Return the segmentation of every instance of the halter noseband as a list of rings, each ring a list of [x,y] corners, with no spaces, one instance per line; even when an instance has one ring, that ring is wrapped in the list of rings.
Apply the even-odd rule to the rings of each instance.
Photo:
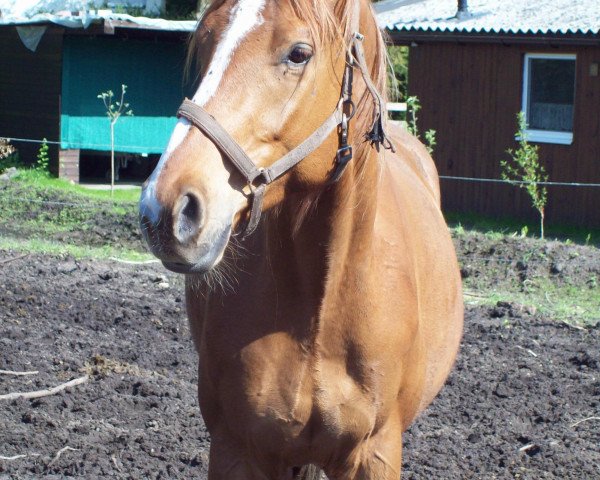
[[[349,122],[357,109],[352,101],[353,68],[358,67],[375,104],[374,122],[371,131],[365,135],[377,149],[381,143],[384,148],[396,151],[383,130],[383,118],[385,107],[383,99],[377,90],[370,77],[362,46],[363,34],[354,33],[347,54],[346,68],[344,72],[341,97],[333,113],[304,141],[268,167],[257,167],[240,146],[206,110],[188,99],[184,100],[177,113],[178,118],[184,117],[205,134],[221,151],[227,157],[246,180],[250,191],[250,216],[243,233],[243,239],[253,233],[259,223],[266,186],[287,172],[319,147],[337,126],[341,127],[336,158],[336,165],[331,177],[332,182],[338,181],[347,165],[352,158],[352,146],[348,144]]]

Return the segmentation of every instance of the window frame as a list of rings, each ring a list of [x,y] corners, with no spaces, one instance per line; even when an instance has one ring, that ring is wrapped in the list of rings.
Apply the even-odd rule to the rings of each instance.
[[[525,53],[524,58],[523,76],[522,107],[526,121],[529,125],[529,113],[528,108],[530,92],[530,60],[541,59],[562,60],[575,61],[575,77],[577,74],[577,57],[576,53],[563,54],[545,53]],[[527,129],[525,132],[528,141],[540,143],[546,143],[566,145],[571,145],[573,142],[573,131],[569,132],[547,130]],[[575,109],[576,89],[576,76],[573,84],[574,94],[573,108]]]

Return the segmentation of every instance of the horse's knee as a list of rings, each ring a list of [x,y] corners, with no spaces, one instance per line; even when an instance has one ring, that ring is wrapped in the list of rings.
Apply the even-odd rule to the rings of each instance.
[[[401,463],[401,453],[399,452],[392,458],[388,458],[378,452],[373,452],[368,459],[363,460],[353,480],[396,480],[400,479]]]
[[[236,448],[228,442],[221,440],[217,438],[213,438],[211,442],[209,464],[208,480],[271,480],[255,467],[247,462]]]
[[[399,425],[399,422],[390,421],[366,443],[362,452],[359,465],[353,480],[399,480],[402,463],[402,430]]]

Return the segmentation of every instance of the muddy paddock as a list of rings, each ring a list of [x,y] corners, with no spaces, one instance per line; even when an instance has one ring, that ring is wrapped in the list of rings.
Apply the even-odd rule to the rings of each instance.
[[[210,440],[199,412],[196,396],[197,361],[184,313],[181,278],[167,273],[158,264],[138,265],[55,257],[0,251],[0,370],[39,372],[25,377],[0,373],[0,394],[46,389],[86,375],[90,380],[56,394],[35,399],[0,400],[0,478],[205,478]],[[541,316],[507,302],[493,307],[467,307],[465,335],[457,364],[442,393],[405,435],[403,479],[600,479],[600,327],[580,329]]]

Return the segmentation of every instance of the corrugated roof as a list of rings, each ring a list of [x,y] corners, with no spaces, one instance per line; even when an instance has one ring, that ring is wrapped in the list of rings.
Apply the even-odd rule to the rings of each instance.
[[[83,12],[79,15],[68,15],[38,14],[30,18],[18,18],[8,19],[0,18],[0,26],[7,25],[13,25],[19,27],[32,27],[38,25],[56,24],[64,27],[73,28],[88,28],[91,24],[98,23],[105,23],[120,28],[138,28],[150,30],[172,31],[191,32],[195,30],[198,21],[176,21],[157,18],[136,17],[126,14],[116,14],[111,12],[95,11]]]
[[[46,13],[57,14],[58,12],[87,11],[99,8],[105,8],[121,6],[128,7],[136,7],[144,9],[146,14],[150,12],[159,13],[160,10],[156,0],[112,0],[108,2],[105,0],[0,0],[0,15],[2,18],[17,19],[29,18],[41,13]]]
[[[136,17],[126,14],[113,13],[111,9],[96,8],[107,4],[112,5],[147,8],[151,11],[161,1],[157,0],[113,0],[108,2],[104,0],[0,0],[0,25],[12,25],[19,26],[23,29],[28,26],[45,25],[52,23],[71,28],[87,28],[92,24],[107,24],[120,28],[141,28],[151,30],[182,31],[186,32],[194,31],[197,21],[175,21],[158,18]]]
[[[600,34],[600,0],[468,0],[468,15],[462,15],[457,18],[457,0],[385,0],[374,4],[380,27],[392,30],[441,32],[531,34]]]

